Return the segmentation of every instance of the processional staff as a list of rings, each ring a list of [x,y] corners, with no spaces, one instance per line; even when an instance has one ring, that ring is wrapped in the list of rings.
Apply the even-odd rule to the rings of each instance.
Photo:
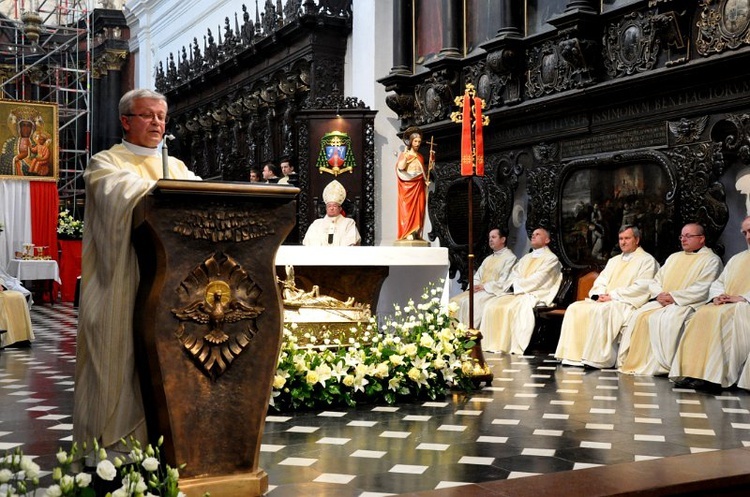
[[[462,124],[461,157],[461,176],[469,176],[468,187],[468,270],[469,292],[469,329],[474,327],[474,297],[473,284],[474,264],[473,241],[473,176],[484,176],[483,126],[489,125],[489,118],[482,115],[482,110],[485,106],[485,101],[476,95],[476,91],[472,83],[467,83],[463,97],[456,97],[455,104],[463,110],[451,113],[451,121]],[[483,357],[479,360],[483,363]]]

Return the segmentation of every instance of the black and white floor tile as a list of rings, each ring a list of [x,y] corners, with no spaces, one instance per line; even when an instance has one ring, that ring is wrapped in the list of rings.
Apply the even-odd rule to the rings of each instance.
[[[487,354],[495,376],[492,386],[469,394],[455,394],[437,401],[296,413],[269,412],[261,449],[261,467],[269,474],[269,496],[340,496],[377,497],[474,483],[731,448],[750,446],[750,392],[729,389],[718,396],[675,387],[665,378],[626,376],[614,372],[562,367],[546,354],[515,356]],[[33,306],[32,317],[36,338],[31,347],[0,350],[0,453],[20,446],[25,454],[34,455],[44,469],[53,467],[57,449],[71,444],[76,310],[65,303],[52,306]]]

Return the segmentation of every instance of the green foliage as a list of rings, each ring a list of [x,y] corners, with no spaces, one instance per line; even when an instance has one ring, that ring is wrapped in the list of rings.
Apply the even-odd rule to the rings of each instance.
[[[271,401],[271,405],[279,411],[334,406],[353,406],[359,403],[393,404],[402,399],[435,399],[445,395],[449,388],[472,390],[471,372],[475,370],[475,363],[468,353],[475,343],[468,338],[466,329],[451,316],[457,309],[441,307],[438,292],[433,286],[426,290],[419,305],[412,301],[403,309],[397,308],[378,330],[374,321],[356,334],[360,339],[351,338],[346,344],[323,333],[321,337],[304,335],[312,344],[300,347],[292,329],[284,329],[284,343],[278,360]]]

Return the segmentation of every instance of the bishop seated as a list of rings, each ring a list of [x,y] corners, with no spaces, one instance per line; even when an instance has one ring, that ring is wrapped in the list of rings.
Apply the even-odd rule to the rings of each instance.
[[[342,205],[346,199],[346,190],[340,182],[333,180],[324,188],[322,196],[326,206],[326,215],[322,218],[315,220],[308,229],[303,240],[303,245],[308,246],[352,246],[360,244],[361,238],[354,220],[346,217],[342,213]]]

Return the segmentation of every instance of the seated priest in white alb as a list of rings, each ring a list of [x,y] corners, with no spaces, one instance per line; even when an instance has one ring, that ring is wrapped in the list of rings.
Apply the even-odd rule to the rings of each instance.
[[[14,278],[8,278],[7,280],[0,275],[0,331],[4,330],[0,335],[0,348],[6,347],[10,345],[31,342],[34,338],[29,311],[29,305],[23,292],[10,288],[17,288],[20,286]],[[24,291],[29,292],[22,287],[21,287]]]
[[[522,354],[529,345],[535,324],[534,307],[540,304],[550,304],[556,295],[562,279],[561,266],[557,257],[548,247],[550,240],[549,231],[539,227],[532,233],[531,240],[532,252],[521,258],[514,267],[503,290],[505,294],[489,302],[484,308],[479,329],[483,336],[483,350],[518,354]]]
[[[478,329],[480,325],[482,312],[487,302],[504,294],[505,289],[513,267],[517,259],[511,250],[506,247],[507,234],[504,229],[494,228],[489,231],[488,240],[489,246],[494,252],[486,257],[474,275],[472,287],[474,303],[474,319],[473,328]],[[469,309],[471,294],[469,289],[455,296],[450,300],[459,305],[457,319],[471,328],[469,324]]]
[[[698,309],[686,326],[669,373],[670,378],[677,385],[683,387],[716,390],[729,387],[738,382],[743,368],[748,369],[747,359],[750,354],[750,274],[750,216],[744,219],[741,231],[748,244],[748,249],[732,257],[717,280],[710,287],[709,295],[710,303]],[[750,389],[750,381],[739,386]],[[750,380],[749,373],[745,381]]]
[[[684,225],[680,237],[683,250],[670,256],[651,281],[641,286],[640,296],[644,305],[635,311],[624,327],[618,355],[619,372],[642,375],[663,375],[669,373],[684,325],[697,309],[707,302],[710,286],[722,270],[722,261],[712,250],[705,246],[704,228],[699,224]]]
[[[303,240],[303,246],[352,246],[360,244],[361,239],[354,220],[342,215],[342,205],[346,198],[346,191],[340,182],[333,180],[324,188],[322,196],[326,206],[326,215],[322,218],[315,220],[308,229]]]
[[[608,368],[614,366],[617,358],[617,345],[622,327],[636,307],[639,281],[652,279],[659,267],[657,261],[640,247],[640,229],[626,224],[619,231],[619,246],[622,253],[609,259],[604,269],[596,279],[586,299],[572,304],[566,309],[561,328],[560,339],[554,356],[565,365],[581,366],[586,365],[597,368]]]

